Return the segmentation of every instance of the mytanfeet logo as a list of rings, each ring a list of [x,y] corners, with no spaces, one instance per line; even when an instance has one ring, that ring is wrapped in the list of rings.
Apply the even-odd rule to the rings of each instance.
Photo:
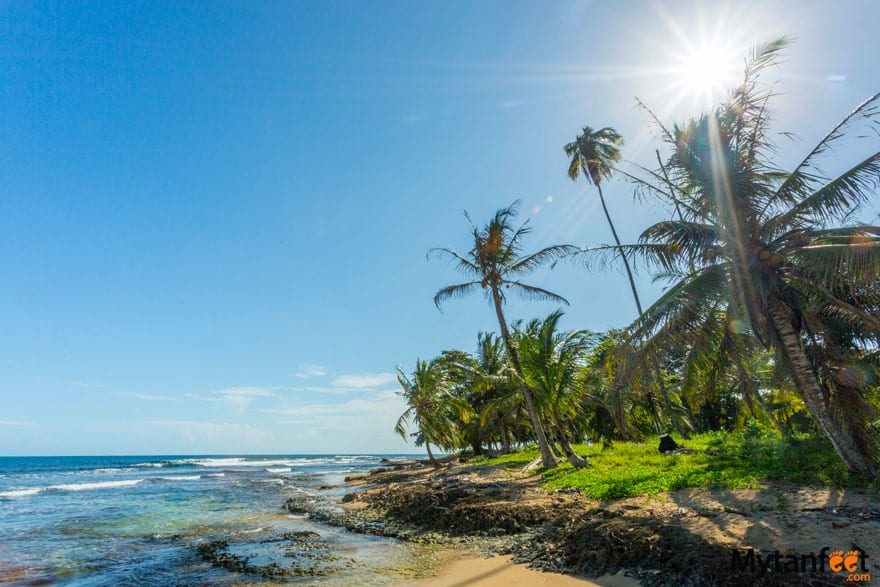
[[[763,555],[751,548],[746,551],[732,550],[732,571],[746,571],[766,573],[792,573],[821,572],[846,574],[845,578],[846,582],[856,582],[867,583],[871,581],[868,565],[869,555],[862,550],[857,548],[850,550],[837,549],[833,550],[829,547],[824,547],[818,554],[812,553],[798,555],[791,553],[784,554],[777,551]]]

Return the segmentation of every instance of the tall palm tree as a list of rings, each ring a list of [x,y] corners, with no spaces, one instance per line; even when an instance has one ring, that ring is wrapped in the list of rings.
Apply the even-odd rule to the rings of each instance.
[[[789,373],[804,404],[849,469],[877,479],[878,469],[874,435],[866,422],[872,412],[863,395],[863,383],[848,375],[853,360],[861,360],[880,345],[880,320],[876,319],[880,261],[880,226],[856,225],[849,220],[861,205],[875,198],[880,180],[880,151],[874,151],[850,168],[832,177],[822,170],[821,158],[859,125],[875,126],[880,114],[880,93],[868,98],[840,122],[789,172],[777,168],[767,159],[775,150],[768,136],[770,92],[757,84],[759,71],[776,63],[785,38],[755,49],[747,64],[744,82],[725,103],[699,119],[670,129],[660,126],[672,151],[661,173],[654,173],[641,184],[665,198],[674,192],[684,211],[683,218],[656,223],[642,233],[639,244],[623,248],[661,268],[674,283],[637,323],[637,332],[657,348],[682,348],[692,343],[704,324],[722,309],[733,324],[777,352],[777,363]],[[616,248],[606,247],[608,257],[617,253]]]
[[[614,128],[606,127],[596,130],[587,126],[582,128],[582,133],[564,147],[565,153],[570,159],[568,170],[569,177],[575,182],[581,175],[595,186],[598,192],[602,208],[626,271],[632,294],[639,317],[644,314],[628,258],[623,248],[607,207],[602,189],[602,181],[611,177],[615,166],[621,159],[620,148],[625,140]],[[672,403],[659,368],[655,365],[653,369],[669,417],[679,434],[687,437],[687,431],[682,424]],[[649,391],[648,402],[653,406],[653,400]],[[655,420],[659,420],[655,413]]]
[[[460,406],[452,401],[446,389],[447,383],[437,358],[427,361],[417,359],[415,369],[411,377],[398,367],[398,381],[403,389],[397,393],[403,397],[408,407],[398,420],[394,430],[405,440],[407,425],[414,424],[418,427],[417,437],[424,442],[429,459],[436,468],[439,464],[431,451],[431,443],[444,449],[454,448],[457,444],[457,433],[451,408]]]
[[[623,138],[614,128],[606,127],[596,130],[586,125],[575,140],[565,145],[564,150],[570,161],[567,174],[574,182],[582,176],[595,186],[598,192],[602,208],[625,267],[632,293],[639,315],[643,313],[642,307],[628,259],[621,246],[621,242],[608,210],[602,189],[602,181],[611,177],[615,165],[621,159],[620,148],[624,142]]]
[[[556,463],[536,408],[532,391],[524,381],[520,363],[503,310],[506,291],[512,290],[526,299],[544,300],[568,304],[564,298],[552,292],[521,282],[520,278],[546,263],[551,262],[575,251],[575,247],[568,245],[550,246],[528,255],[521,255],[522,240],[530,231],[527,221],[517,228],[513,226],[519,201],[515,201],[511,206],[498,210],[493,217],[485,226],[478,228],[472,225],[473,246],[465,255],[446,248],[434,248],[428,253],[453,260],[460,271],[474,279],[470,281],[445,287],[436,292],[434,302],[438,309],[445,300],[470,294],[481,289],[494,306],[497,320],[512,365],[520,380],[520,386],[525,400],[536,439],[540,448],[543,467],[547,469],[555,468]]]

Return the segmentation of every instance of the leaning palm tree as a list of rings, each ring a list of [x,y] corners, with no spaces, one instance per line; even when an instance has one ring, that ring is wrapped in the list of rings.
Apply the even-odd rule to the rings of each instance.
[[[521,255],[522,239],[531,231],[527,221],[517,228],[513,226],[519,200],[510,206],[499,210],[485,226],[478,228],[472,225],[473,246],[465,255],[446,248],[436,248],[429,251],[429,256],[433,254],[453,260],[460,271],[474,279],[470,281],[441,288],[435,295],[434,302],[438,309],[445,300],[470,294],[481,289],[494,306],[497,320],[512,365],[520,380],[520,385],[527,407],[535,436],[541,452],[542,465],[546,469],[555,468],[556,462],[546,437],[545,431],[536,408],[533,393],[524,380],[519,360],[503,310],[506,291],[512,290],[526,299],[546,300],[566,304],[566,300],[557,294],[535,286],[523,283],[520,278],[546,263],[551,262],[575,251],[575,247],[568,245],[550,246],[528,255]]]
[[[416,434],[417,438],[424,442],[429,459],[436,468],[439,464],[431,451],[432,443],[444,449],[455,448],[457,441],[457,434],[450,409],[452,403],[446,389],[447,383],[437,358],[430,361],[417,360],[415,369],[411,378],[398,366],[398,380],[402,389],[398,394],[402,396],[408,407],[398,420],[394,430],[405,440],[407,425],[415,424],[418,430]]]
[[[728,323],[776,352],[778,366],[788,372],[802,401],[848,468],[875,479],[879,477],[874,435],[867,423],[872,411],[864,396],[864,383],[848,375],[855,361],[866,359],[880,346],[880,320],[876,319],[880,261],[880,226],[852,224],[851,217],[864,204],[875,199],[880,181],[880,151],[873,150],[862,161],[832,177],[823,170],[822,158],[859,125],[875,128],[880,114],[880,93],[868,98],[840,122],[790,172],[777,168],[768,159],[775,151],[768,134],[770,92],[756,83],[760,71],[775,62],[786,41],[782,39],[756,49],[747,64],[744,82],[723,105],[698,119],[671,129],[660,126],[671,153],[661,170],[640,181],[643,187],[682,206],[682,218],[657,223],[642,232],[639,244],[623,248],[660,268],[673,284],[636,324],[636,334],[656,350],[694,345],[694,336],[722,310]],[[617,248],[606,247],[606,259],[617,254]]]

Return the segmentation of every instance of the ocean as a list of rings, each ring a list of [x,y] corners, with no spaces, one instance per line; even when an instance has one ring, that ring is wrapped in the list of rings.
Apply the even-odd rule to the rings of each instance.
[[[412,546],[394,539],[356,534],[290,513],[282,507],[289,497],[318,494],[342,494],[346,489],[328,487],[341,484],[346,475],[365,472],[379,465],[382,455],[290,456],[200,456],[0,457],[0,585],[230,585],[291,583],[299,585],[389,585],[411,576],[411,568],[418,565],[419,552]],[[203,560],[198,547],[220,539],[229,543],[228,551],[255,564],[288,567],[294,563],[307,572],[303,577],[272,579],[215,566]],[[293,534],[311,537],[301,548],[279,537]]]

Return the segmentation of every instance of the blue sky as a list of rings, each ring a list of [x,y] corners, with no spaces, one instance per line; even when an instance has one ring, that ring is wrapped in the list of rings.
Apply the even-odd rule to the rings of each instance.
[[[448,348],[474,349],[477,330],[495,330],[494,314],[481,298],[449,302],[442,314],[431,303],[435,290],[460,278],[450,266],[424,257],[433,245],[467,250],[466,208],[478,223],[517,198],[535,228],[528,245],[607,243],[611,238],[594,192],[567,179],[563,146],[584,126],[615,126],[626,138],[625,158],[650,164],[657,143],[647,116],[633,106],[638,95],[669,123],[697,113],[706,96],[689,80],[691,46],[719,54],[719,67],[734,81],[749,45],[783,35],[796,37],[783,66],[767,76],[779,81],[775,128],[796,132],[798,140],[781,142],[781,162],[793,163],[840,118],[878,88],[880,4],[873,2],[515,2],[446,2],[72,3],[4,3],[0,8],[0,421],[0,454],[108,454],[396,452],[414,450],[391,431],[402,408],[393,371]],[[532,281],[570,299],[563,326],[601,329],[628,324],[636,314],[623,273],[589,274],[576,265],[537,273]],[[605,190],[622,238],[630,241],[662,212],[655,204],[633,204],[631,185],[616,179]],[[555,305],[513,302],[510,319],[547,315]],[[638,277],[643,299],[650,302],[661,291],[644,270]],[[839,151],[840,161],[857,161],[858,148]]]

